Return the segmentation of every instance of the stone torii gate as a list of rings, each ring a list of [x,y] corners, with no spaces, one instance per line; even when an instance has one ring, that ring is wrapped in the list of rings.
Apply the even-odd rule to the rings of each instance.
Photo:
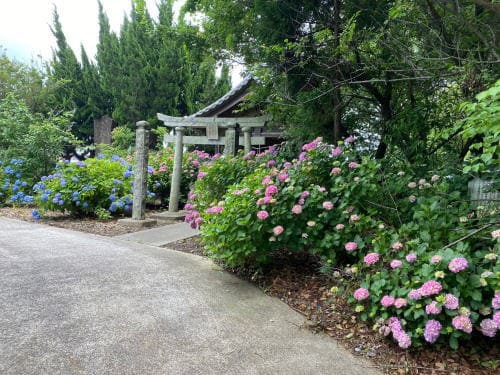
[[[265,137],[252,135],[253,129],[264,127],[269,118],[266,116],[240,118],[236,117],[173,117],[158,113],[158,119],[164,123],[167,127],[175,129],[175,136],[168,135],[164,137],[166,142],[175,142],[174,164],[172,176],[171,187],[168,211],[171,213],[178,212],[178,208],[180,189],[182,169],[183,148],[184,144],[208,145],[224,145],[224,155],[235,155],[239,145],[243,146],[246,153],[250,152],[252,145],[265,145]],[[183,136],[187,129],[206,129],[206,135],[202,136]],[[240,130],[243,134],[243,138],[239,136]]]

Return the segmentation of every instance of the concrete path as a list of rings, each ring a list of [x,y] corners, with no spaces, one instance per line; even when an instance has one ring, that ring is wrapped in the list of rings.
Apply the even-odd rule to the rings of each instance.
[[[313,334],[302,328],[304,318],[277,299],[266,296],[253,286],[222,271],[207,259],[179,252],[40,225],[0,218],[0,374],[121,374],[302,374],[376,374],[370,363],[355,357],[326,336]]]
[[[191,228],[189,224],[182,222],[180,223],[176,223],[137,232],[116,236],[117,239],[155,246],[161,247],[173,242],[192,237],[199,234],[199,231]]]

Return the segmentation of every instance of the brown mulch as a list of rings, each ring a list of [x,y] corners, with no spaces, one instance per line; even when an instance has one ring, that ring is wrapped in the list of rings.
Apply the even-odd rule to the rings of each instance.
[[[351,305],[347,302],[343,289],[349,282],[342,278],[330,278],[318,272],[318,265],[306,255],[293,255],[284,253],[277,257],[271,266],[260,270],[243,268],[229,270],[238,276],[255,284],[267,294],[278,298],[300,313],[304,315],[304,327],[315,332],[323,332],[339,341],[354,354],[372,359],[374,367],[387,374],[482,375],[496,374],[500,365],[500,353],[498,340],[476,337],[455,352],[446,346],[431,346],[406,351],[399,348],[394,342],[379,335],[370,324],[359,320]],[[133,232],[134,228],[125,227],[119,224],[116,219],[103,221],[70,217],[59,213],[45,213],[41,223],[64,228],[107,236],[113,236]],[[197,255],[203,255],[203,246],[196,236],[167,245],[171,249]],[[0,208],[0,216],[4,216],[33,222],[30,209],[22,208]],[[337,287],[341,290],[337,293],[332,287]]]
[[[106,220],[97,220],[93,218],[80,218],[71,216],[61,212],[44,212],[41,220],[34,220],[32,217],[32,209],[24,207],[4,207],[0,209],[0,216],[52,226],[105,236],[111,237],[142,230],[145,228],[135,227],[128,227],[119,223],[117,218]],[[152,227],[163,225],[167,223],[159,223]],[[149,212],[147,216],[151,215],[154,212]]]

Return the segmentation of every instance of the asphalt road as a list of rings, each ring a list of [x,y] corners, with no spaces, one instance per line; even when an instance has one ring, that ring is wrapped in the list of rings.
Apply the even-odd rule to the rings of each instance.
[[[353,356],[329,337],[314,334],[303,328],[304,318],[277,299],[266,296],[253,286],[224,272],[207,259],[165,249],[13,220],[0,218],[0,374],[215,374],[377,374],[370,363]]]

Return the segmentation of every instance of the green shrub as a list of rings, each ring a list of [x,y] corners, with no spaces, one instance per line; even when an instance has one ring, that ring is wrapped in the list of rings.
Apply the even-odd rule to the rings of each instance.
[[[344,268],[351,281],[347,288],[355,289],[353,283],[359,287],[350,298],[361,318],[376,321],[375,327],[385,334],[392,334],[401,347],[418,346],[424,343],[446,342],[454,348],[469,337],[474,328],[486,336],[495,336],[500,317],[500,285],[498,207],[475,212],[460,185],[463,176],[435,174],[427,179],[381,167],[378,161],[359,157],[350,145],[336,147],[324,144],[319,139],[306,145],[298,160],[280,165],[253,164],[240,158],[229,163],[219,161],[220,165],[242,165],[246,176],[233,173],[239,180],[224,189],[224,184],[217,185],[219,173],[232,167],[222,168],[212,175],[212,168],[196,183],[188,219],[196,226],[201,226],[202,236],[207,252],[230,266],[248,265],[257,266],[272,260],[272,254],[281,249],[289,251],[308,251],[320,261],[323,273]],[[212,185],[220,190],[210,190]]]
[[[43,177],[33,188],[36,193],[36,201],[40,208],[47,210],[67,211],[75,215],[97,215],[103,218],[102,209],[107,210],[114,215],[131,211],[132,197],[131,187],[133,175],[132,166],[123,159],[117,156],[110,159],[102,157],[88,159],[84,162],[70,163],[66,161],[58,164],[55,173]]]

